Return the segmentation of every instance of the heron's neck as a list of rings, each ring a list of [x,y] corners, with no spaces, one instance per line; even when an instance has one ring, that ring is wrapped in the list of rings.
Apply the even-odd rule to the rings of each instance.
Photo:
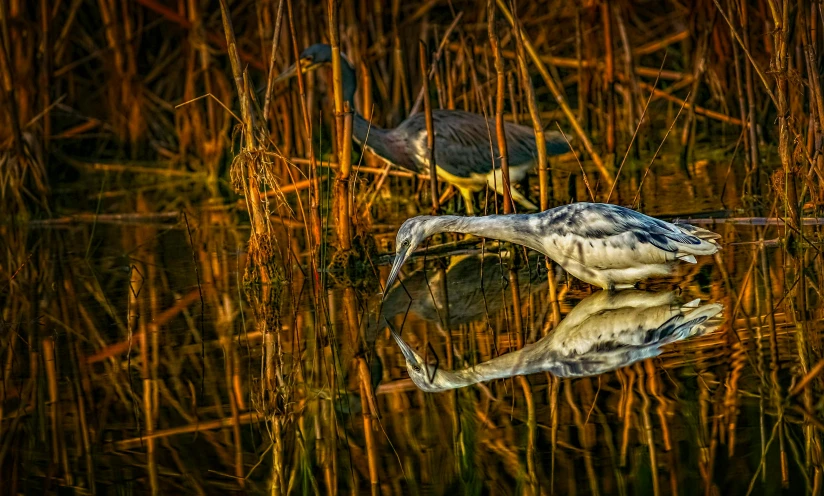
[[[511,352],[476,365],[455,371],[440,370],[436,373],[440,376],[436,382],[447,389],[463,387],[481,382],[544,371],[556,365],[557,361],[550,356],[543,353],[543,348],[531,343],[520,350]]]
[[[358,144],[362,146],[366,146],[376,154],[391,161],[391,138],[387,140],[387,130],[376,126],[356,111],[353,117],[353,137]]]
[[[347,59],[346,57],[341,57],[341,65],[342,90],[344,101],[349,102],[350,108],[354,110],[355,109],[354,98],[357,88],[357,76],[354,68]]]
[[[343,57],[341,63],[342,88],[344,100],[348,102],[353,112],[353,137],[357,143],[370,149],[376,154],[389,161],[403,167],[405,163],[399,163],[398,155],[392,146],[394,141],[387,134],[387,130],[377,127],[364,117],[356,110],[354,98],[357,88],[357,77],[354,67]],[[365,109],[366,114],[371,116],[372,109]]]
[[[431,222],[435,223],[435,228],[432,233],[445,232],[456,232],[505,241],[523,245],[545,254],[545,248],[542,241],[539,226],[531,214],[514,214],[512,215],[493,215],[476,217],[442,216],[433,218]]]

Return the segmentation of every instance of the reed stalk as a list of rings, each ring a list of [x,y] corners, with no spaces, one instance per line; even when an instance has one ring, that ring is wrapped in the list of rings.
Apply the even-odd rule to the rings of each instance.
[[[303,122],[304,138],[306,149],[310,162],[310,168],[309,175],[312,182],[309,205],[310,215],[309,231],[311,232],[312,248],[313,253],[320,249],[321,241],[320,194],[320,187],[312,137],[312,121],[308,109],[306,88],[302,71],[297,71],[296,77],[298,84],[301,115]],[[297,38],[292,5],[292,0],[286,0],[290,31],[292,42],[294,61],[298,63],[300,50]],[[317,271],[317,258],[313,257],[314,270]]]
[[[518,70],[520,85],[524,93],[535,136],[537,159],[537,165],[539,181],[540,207],[541,211],[548,209],[554,198],[552,176],[548,164],[546,149],[546,140],[543,123],[538,108],[535,90],[528,72],[528,68],[523,41],[521,36],[522,30],[518,28],[513,30],[515,34]]]
[[[508,161],[508,152],[504,120],[505,80],[503,60],[500,51],[499,42],[495,25],[496,15],[496,9],[492,0],[487,0],[487,25],[488,35],[494,58],[494,65],[496,77],[495,110],[496,137],[499,157],[493,157],[493,166],[495,160],[499,158],[501,172],[504,203],[503,209],[505,214],[513,213],[514,205],[511,194],[511,186]]]
[[[427,157],[429,165],[430,185],[430,191],[432,206],[432,214],[437,215],[440,210],[438,190],[437,167],[435,151],[435,134],[432,113],[432,109],[428,77],[426,77],[428,64],[428,49],[426,44],[423,40],[419,40],[419,57],[424,97],[424,106],[427,136]]]
[[[349,186],[351,167],[352,135],[352,113],[355,109],[348,109],[348,102],[344,102],[343,98],[341,58],[339,26],[339,10],[340,6],[338,0],[328,0],[327,5],[329,25],[329,36],[332,53],[332,68],[335,111],[335,127],[336,147],[340,166],[335,183],[335,202],[336,208],[335,221],[339,247],[343,251],[351,250],[351,217],[349,195]]]
[[[268,71],[267,84],[263,110],[263,117],[269,119],[269,113],[272,90],[272,85],[274,78],[274,68],[277,54],[283,15],[284,0],[279,0],[278,5],[275,24],[271,46],[270,58]]]
[[[604,57],[605,63],[604,82],[606,130],[605,137],[607,154],[611,156],[613,161],[616,147],[616,117],[615,92],[614,83],[615,79],[614,58],[611,9],[610,10],[609,0],[602,0],[600,4],[601,16],[604,35]]]

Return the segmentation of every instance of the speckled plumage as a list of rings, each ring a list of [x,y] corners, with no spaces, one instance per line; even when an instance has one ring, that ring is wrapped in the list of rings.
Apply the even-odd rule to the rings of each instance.
[[[521,244],[544,254],[555,261],[570,274],[584,281],[605,289],[617,289],[630,287],[640,280],[669,275],[678,261],[696,263],[695,256],[710,255],[718,251],[717,234],[691,225],[669,223],[617,205],[594,203],[574,203],[534,214],[498,215],[475,217],[441,216],[421,216],[408,219],[399,229],[396,240],[396,259],[387,284],[391,286],[396,270],[416,245],[428,237],[439,232],[459,232]]]
[[[435,392],[462,387],[489,380],[548,371],[559,377],[577,377],[601,374],[660,354],[664,345],[712,331],[721,323],[722,304],[708,304],[699,307],[697,300],[685,305],[678,305],[673,292],[657,293],[629,290],[616,293],[603,291],[590,296],[578,304],[549,335],[521,349],[465,369],[450,371],[425,364],[422,358],[393,330],[392,334],[404,356],[409,374],[415,384],[424,391]]]
[[[467,201],[467,209],[472,212],[472,192],[484,190],[487,186],[502,193],[502,181],[499,170],[500,163],[495,122],[477,114],[456,110],[433,110],[433,121],[435,136],[435,160],[440,178],[455,185]],[[353,121],[353,138],[362,146],[394,165],[419,173],[429,173],[429,158],[426,152],[426,136],[425,115],[419,112],[411,116],[394,129],[383,129],[371,124],[356,112]],[[505,125],[511,183],[518,183],[537,162],[536,140],[532,128],[508,122]],[[331,61],[331,48],[324,44],[316,44],[306,49],[301,55],[301,63],[306,65],[306,70]],[[344,55],[341,63],[343,95],[353,109],[357,80],[355,70]],[[545,136],[547,155],[552,156],[570,151],[567,142],[559,132],[546,132]],[[533,210],[538,208],[513,188],[513,199],[523,206]],[[295,72],[294,66],[286,70],[278,79]]]

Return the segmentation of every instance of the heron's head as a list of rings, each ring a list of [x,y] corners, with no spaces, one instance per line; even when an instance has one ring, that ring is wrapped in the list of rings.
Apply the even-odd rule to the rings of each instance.
[[[386,285],[384,295],[385,296],[397,277],[401,267],[418,245],[427,238],[438,231],[437,222],[438,217],[426,216],[419,216],[408,219],[404,222],[399,229],[396,238],[396,254]]]
[[[399,346],[406,362],[408,374],[417,387],[426,392],[439,392],[453,387],[446,383],[445,371],[439,371],[436,366],[425,363],[424,359],[410,347],[390,325],[389,327],[392,335]]]
[[[316,69],[325,64],[332,63],[332,49],[330,45],[322,43],[318,43],[310,46],[301,53],[297,62],[286,69],[275,79],[275,82],[283,81],[295,76],[299,67],[302,73],[306,73]],[[351,67],[352,65],[345,55],[341,54],[343,61]]]

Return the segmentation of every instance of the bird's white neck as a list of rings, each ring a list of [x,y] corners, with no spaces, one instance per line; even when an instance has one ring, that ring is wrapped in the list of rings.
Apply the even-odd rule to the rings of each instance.
[[[481,382],[539,372],[550,369],[556,362],[543,355],[540,360],[531,360],[530,356],[534,354],[531,350],[535,347],[535,344],[530,344],[519,350],[511,352],[476,365],[455,371],[438,370],[434,382],[428,387],[444,390],[464,387]]]
[[[536,228],[532,215],[526,214],[513,214],[511,215],[494,215],[475,217],[447,216],[434,217],[431,221],[433,225],[431,234],[442,232],[456,232],[505,241],[523,245],[542,253],[546,253],[540,234],[540,230]]]

